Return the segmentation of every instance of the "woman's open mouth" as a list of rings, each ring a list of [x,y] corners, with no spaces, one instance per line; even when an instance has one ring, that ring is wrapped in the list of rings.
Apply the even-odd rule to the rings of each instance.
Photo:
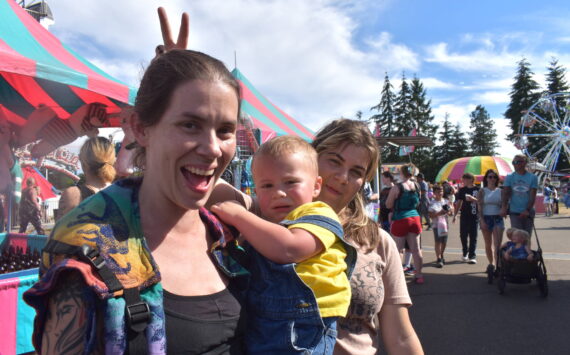
[[[210,182],[211,182],[214,175],[215,169],[202,169],[194,167],[182,167],[181,171],[185,179],[187,187],[196,192],[203,193],[207,192],[210,186]]]

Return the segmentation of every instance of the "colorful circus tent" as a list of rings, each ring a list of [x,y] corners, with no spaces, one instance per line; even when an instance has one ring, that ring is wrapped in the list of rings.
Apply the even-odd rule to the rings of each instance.
[[[50,33],[13,0],[0,0],[0,106],[6,118],[10,123],[20,126],[25,124],[28,116],[41,104],[51,107],[60,118],[66,119],[80,107],[88,103],[101,103],[107,106],[107,113],[116,113],[125,105],[133,104],[136,90],[116,80],[80,56]],[[109,121],[108,126],[119,126],[118,119]]]
[[[474,175],[477,181],[482,181],[482,177],[488,169],[493,169],[498,172],[499,176],[503,178],[513,171],[512,166],[512,159],[504,157],[482,156],[477,156],[473,157],[465,157],[456,159],[449,162],[442,167],[436,177],[436,182],[441,182],[446,180],[459,181],[464,173],[470,173]]]
[[[239,81],[242,91],[241,112],[242,116],[251,117],[254,127],[260,130],[262,134],[261,141],[264,142],[274,135],[295,135],[309,141],[315,137],[312,131],[297,121],[271,102],[259,92],[243,74],[237,68],[232,71],[233,76]]]

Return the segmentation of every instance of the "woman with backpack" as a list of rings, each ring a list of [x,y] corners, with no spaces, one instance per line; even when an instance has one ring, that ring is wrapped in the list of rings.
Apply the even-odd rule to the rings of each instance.
[[[422,231],[421,220],[417,209],[420,201],[420,189],[416,182],[411,181],[415,167],[412,163],[401,166],[400,170],[403,180],[391,189],[386,202],[386,206],[393,209],[391,232],[400,251],[404,249],[406,240],[411,250],[414,263],[415,271],[415,282],[418,284],[424,284],[424,279],[422,273],[423,258],[420,246],[420,235]]]

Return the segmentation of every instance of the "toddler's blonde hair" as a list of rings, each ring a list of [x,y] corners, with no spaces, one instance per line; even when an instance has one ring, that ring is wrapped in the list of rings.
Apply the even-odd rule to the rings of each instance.
[[[261,145],[254,155],[252,163],[252,171],[255,171],[258,158],[262,156],[267,156],[275,159],[276,161],[281,158],[289,154],[300,153],[304,155],[310,166],[318,176],[318,158],[316,150],[307,142],[301,138],[296,136],[286,135],[274,138]]]

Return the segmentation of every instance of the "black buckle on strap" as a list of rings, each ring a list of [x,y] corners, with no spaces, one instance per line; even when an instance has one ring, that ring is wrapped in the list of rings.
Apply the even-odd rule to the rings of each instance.
[[[82,246],[81,247],[81,255],[83,260],[87,262],[98,270],[101,270],[105,265],[105,261],[103,257],[101,257],[98,251],[88,245],[84,245]]]
[[[151,317],[149,305],[145,302],[139,302],[126,306],[126,316],[128,325],[130,329],[137,333],[143,332],[146,328],[149,322]]]

